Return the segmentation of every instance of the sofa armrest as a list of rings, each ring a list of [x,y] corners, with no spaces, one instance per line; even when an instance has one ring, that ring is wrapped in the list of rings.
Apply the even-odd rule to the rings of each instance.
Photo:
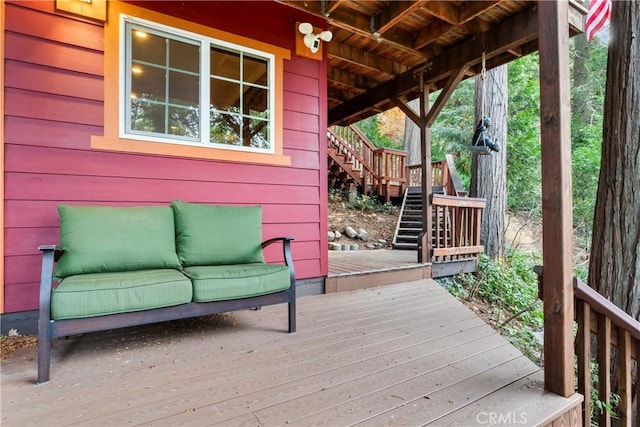
[[[53,276],[53,268],[54,264],[60,257],[64,251],[62,248],[56,245],[42,245],[37,248],[42,252],[42,258],[40,284],[39,305],[40,314],[39,318],[40,322],[47,322],[50,318],[50,305]]]
[[[292,257],[291,252],[291,242],[295,239],[292,237],[275,237],[262,242],[262,249],[276,242],[281,241],[283,245],[283,255],[285,263],[289,268],[291,272],[292,284],[295,283],[295,275]]]
[[[272,244],[281,241],[283,245],[283,253],[285,264],[291,268],[293,268],[293,264],[291,254],[291,243],[289,243],[295,239],[291,237],[275,237],[264,241],[261,245],[263,249]]]

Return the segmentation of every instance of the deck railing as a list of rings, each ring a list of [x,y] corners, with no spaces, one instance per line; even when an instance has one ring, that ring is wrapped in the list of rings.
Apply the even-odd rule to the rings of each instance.
[[[447,154],[444,160],[432,162],[432,185],[443,186],[444,194],[465,197],[467,193],[457,172],[455,164],[455,155]],[[421,186],[422,178],[421,180],[422,169],[421,165],[412,165],[407,167],[406,175],[408,179],[408,186]]]
[[[636,378],[640,378],[638,359],[640,352],[640,323],[579,279],[574,277],[573,282],[575,305],[575,318],[577,326],[576,344],[577,368],[577,391],[585,397],[583,404],[583,426],[590,427],[593,418],[597,416],[597,425],[610,427],[612,414],[605,410],[596,415],[592,407],[591,397],[592,393],[592,385],[596,384],[598,400],[605,406],[611,405],[611,396],[613,391],[620,397],[616,408],[617,426],[638,426],[638,420],[632,420],[633,409],[632,404],[632,367],[635,360]],[[542,296],[542,267],[534,268],[539,276]],[[593,372],[592,368],[594,358],[597,365],[597,378],[592,377]],[[615,360],[615,372],[612,372],[612,360]],[[640,413],[640,407],[636,407],[636,418]],[[638,391],[640,391],[640,385],[636,385]],[[544,362],[553,363],[552,359]]]
[[[480,241],[482,221],[482,213],[486,203],[484,199],[433,194],[432,198],[433,212],[433,233],[435,237],[433,247],[433,262],[453,261],[478,255],[484,252],[484,248]]]
[[[392,197],[398,197],[402,195],[406,186],[406,152],[389,148],[376,148],[355,126],[351,125],[346,127],[332,126],[328,129],[328,147],[334,149],[336,153],[343,156],[357,176],[352,176],[362,188],[364,193],[375,192],[387,201]]]

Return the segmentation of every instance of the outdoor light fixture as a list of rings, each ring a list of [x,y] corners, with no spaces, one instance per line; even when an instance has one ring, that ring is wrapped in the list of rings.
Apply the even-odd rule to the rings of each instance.
[[[313,26],[309,23],[301,23],[298,28],[299,32],[304,35],[303,41],[305,45],[309,48],[312,53],[316,53],[319,49],[321,40],[327,42],[331,41],[333,34],[329,31],[323,31],[317,34],[313,34]]]

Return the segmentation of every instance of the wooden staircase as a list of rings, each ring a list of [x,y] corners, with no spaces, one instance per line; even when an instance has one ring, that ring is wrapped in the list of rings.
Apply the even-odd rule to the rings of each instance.
[[[482,223],[482,212],[485,206],[485,199],[467,197],[455,167],[453,156],[447,155],[444,161],[432,162],[431,168],[432,192],[430,198],[432,225],[431,248],[432,278],[448,276],[461,272],[476,272],[478,255],[484,252],[484,248],[480,243],[480,234]],[[422,217],[422,203],[421,166],[409,166],[406,174],[409,178],[393,242],[393,248],[418,251],[418,239],[423,230]]]
[[[335,189],[348,190],[351,183],[356,185],[360,193],[379,197],[386,202],[403,196],[406,185],[405,171],[406,155],[404,151],[387,148],[376,148],[355,126],[351,125],[347,127],[333,126],[329,128],[327,133],[328,173],[328,183],[329,189]]]
[[[422,230],[422,188],[417,186],[413,186],[406,189],[392,245],[394,249],[407,250],[418,250],[418,238]],[[443,186],[432,186],[433,194],[444,194]],[[436,228],[433,226],[434,234]],[[433,237],[435,244],[435,233]]]

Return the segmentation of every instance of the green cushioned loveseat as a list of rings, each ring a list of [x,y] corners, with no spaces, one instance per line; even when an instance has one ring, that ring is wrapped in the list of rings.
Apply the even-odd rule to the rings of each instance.
[[[38,248],[43,252],[40,290],[38,360],[38,384],[49,381],[51,338],[204,315],[288,302],[289,332],[295,332],[295,277],[290,247],[292,238],[282,237],[262,241],[261,206],[242,207],[201,204],[173,201],[170,206],[117,207],[60,205],[60,246],[49,245]],[[284,264],[265,263],[263,248],[277,242],[282,242]]]

